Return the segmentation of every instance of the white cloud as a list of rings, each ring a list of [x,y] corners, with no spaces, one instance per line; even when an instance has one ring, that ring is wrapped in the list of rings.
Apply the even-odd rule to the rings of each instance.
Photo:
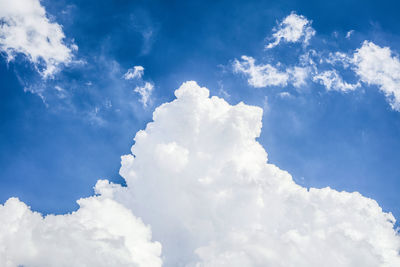
[[[128,70],[124,75],[124,79],[126,80],[137,79],[141,79],[144,73],[144,67],[142,66],[135,66],[132,68],[128,69]]]
[[[270,86],[287,86],[290,82],[294,87],[299,88],[306,84],[306,80],[310,73],[310,68],[297,66],[291,67],[283,71],[277,70],[279,69],[269,64],[262,65],[262,64],[259,65],[255,64],[255,59],[251,57],[247,56],[241,56],[242,61],[235,60],[233,64],[233,69],[235,73],[241,73],[245,74],[248,78],[248,83],[252,86],[258,88]]]
[[[393,55],[391,49],[388,47],[381,47],[369,41],[364,41],[362,47],[356,50],[353,59],[355,66],[355,71],[360,77],[362,81],[370,85],[377,85],[387,98],[391,106],[395,110],[400,111],[400,61],[398,57]]]
[[[278,97],[285,98],[290,98],[293,96],[288,92],[282,92],[278,94],[280,96]]]
[[[72,52],[78,48],[75,44],[69,47],[63,42],[65,36],[60,25],[49,20],[45,10],[41,5],[39,0],[0,0],[0,50],[6,54],[9,61],[13,60],[16,55],[20,53],[25,55],[36,67],[43,77],[47,77],[51,76],[58,71],[60,64],[67,64],[72,62]]]
[[[151,94],[154,88],[154,86],[153,84],[149,82],[144,82],[146,83],[142,86],[137,86],[133,91],[139,93],[141,97],[140,101],[143,105],[145,107],[147,106],[150,99]]]
[[[161,244],[151,241],[151,231],[127,209],[113,200],[102,196],[81,199],[77,202],[80,206],[79,210],[70,214],[62,215],[49,215],[43,218],[39,213],[33,212],[22,202],[15,198],[10,198],[4,205],[0,205],[0,266],[7,267],[23,266],[32,267],[51,267],[55,266],[66,267],[74,266],[79,267],[107,267],[111,266],[152,267],[160,267],[162,263],[160,258]]]
[[[351,30],[347,32],[346,35],[346,39],[350,39],[354,32],[354,30]]]
[[[303,67],[295,66],[295,67],[287,69],[286,71],[289,75],[290,76],[290,80],[294,87],[299,88],[305,85],[306,85],[306,81],[309,76],[311,69],[308,67]]]
[[[126,80],[137,80],[141,85],[136,86],[134,90],[134,92],[138,93],[141,97],[139,101],[143,104],[144,107],[147,107],[148,103],[149,103],[152,92],[154,88],[154,84],[150,82],[144,81],[143,82],[142,77],[144,73],[144,67],[142,66],[134,66],[134,67],[130,69],[124,74],[123,78]]]
[[[123,156],[120,174],[126,179],[127,187],[121,188],[103,181],[98,186],[98,192],[104,192],[131,209],[147,223],[151,225],[154,239],[162,242],[165,266],[241,266],[299,266],[352,267],[356,266],[371,267],[383,266],[388,267],[400,266],[400,237],[393,228],[394,218],[390,213],[384,213],[376,202],[357,193],[339,192],[329,188],[317,189],[307,189],[295,184],[290,174],[269,163],[267,153],[256,140],[261,131],[262,109],[240,103],[233,106],[218,97],[209,97],[209,91],[193,82],[186,82],[175,93],[177,100],[158,106],[153,115],[153,121],[147,125],[146,129],[138,132],[130,155]]]
[[[338,74],[336,70],[328,70],[330,71],[325,71],[321,73],[317,74],[313,76],[313,81],[318,82],[326,87],[327,90],[345,91],[351,91],[356,89],[361,86],[359,82],[358,82],[354,84],[348,83],[342,79],[342,77]]]
[[[279,71],[278,69],[274,67],[269,64],[261,65],[255,65],[255,59],[251,57],[247,56],[241,56],[242,61],[235,60],[233,66],[235,73],[242,73],[249,77],[248,82],[251,86],[256,87],[278,86],[278,85],[282,86],[286,86],[289,78],[289,76],[287,73]]]
[[[305,17],[301,15],[298,15],[293,12],[283,20],[277,27],[273,29],[274,33],[273,34],[274,41],[269,44],[265,47],[269,49],[278,45],[281,41],[293,43],[297,42],[301,42],[305,45],[307,45],[309,41],[315,34],[315,30],[311,26],[311,22]]]
[[[161,245],[151,241],[151,233],[147,223],[151,226],[153,239],[162,243],[164,266],[196,266],[200,267],[225,266],[255,267],[259,266],[340,267],[391,267],[400,266],[400,237],[393,227],[395,220],[391,213],[384,213],[376,202],[357,193],[339,192],[329,188],[318,189],[312,188],[308,189],[296,184],[290,174],[269,163],[266,151],[256,140],[261,131],[262,108],[242,104],[231,105],[219,97],[209,97],[208,89],[199,87],[195,82],[185,82],[175,93],[177,100],[162,105],[155,110],[152,122],[136,134],[131,154],[123,156],[120,173],[126,181],[127,188],[101,180],[96,184],[95,191],[99,196],[79,200],[80,208],[72,214],[43,217],[15,198],[9,199],[4,205],[0,205],[0,265],[5,267],[24,266],[36,267],[59,266],[142,266],[146,267],[161,266]]]

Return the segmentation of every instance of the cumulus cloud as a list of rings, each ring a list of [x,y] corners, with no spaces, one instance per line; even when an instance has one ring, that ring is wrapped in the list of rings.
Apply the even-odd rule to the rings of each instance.
[[[15,198],[9,199],[4,205],[0,205],[0,266],[23,266],[37,267],[56,266],[161,266],[161,245],[150,238],[161,242],[163,249],[163,266],[232,267],[280,266],[373,267],[391,267],[400,266],[400,238],[397,231],[393,229],[395,220],[391,213],[384,213],[377,202],[358,193],[339,192],[330,188],[308,189],[296,184],[289,173],[268,162],[268,155],[256,139],[260,135],[262,124],[261,120],[263,112],[261,108],[243,104],[231,105],[221,98],[209,96],[209,89],[198,86],[196,82],[185,82],[175,93],[176,99],[157,108],[153,115],[153,121],[136,134],[132,153],[122,157],[120,173],[128,187],[123,187],[100,179],[95,186],[96,196],[79,200],[80,209],[72,214],[43,217]]]
[[[127,80],[137,79],[141,79],[144,73],[144,67],[142,66],[134,66],[133,68],[129,69],[128,70],[124,75],[124,79]]]
[[[305,45],[307,45],[309,41],[315,34],[315,30],[311,26],[311,22],[305,17],[301,15],[297,15],[296,13],[292,12],[290,15],[283,19],[283,21],[276,27],[273,30],[274,33],[272,34],[274,41],[268,44],[267,44],[266,48],[269,49],[274,47],[278,45],[282,41],[290,43],[301,42]]]
[[[148,103],[150,99],[151,94],[154,88],[154,86],[153,84],[149,82],[145,82],[143,86],[137,86],[134,90],[134,92],[138,93],[141,97],[140,102],[142,103],[144,107],[147,107]]]
[[[44,8],[41,4],[39,0],[0,0],[0,51],[6,54],[8,61],[13,60],[17,54],[23,54],[34,64],[43,77],[47,77],[51,76],[56,72],[61,64],[67,64],[72,62],[73,50],[77,49],[76,45],[67,46],[63,41],[65,36],[61,26],[55,22],[51,22],[48,17]]]
[[[255,139],[260,135],[262,125],[261,120],[263,112],[261,108],[243,104],[231,105],[219,97],[209,97],[209,91],[193,82],[185,82],[175,93],[177,100],[158,106],[153,115],[153,121],[136,134],[131,154],[123,156],[120,173],[126,181],[128,187],[122,188],[101,180],[96,187],[100,193],[104,192],[135,212],[145,223],[151,225],[154,238],[162,243],[165,266],[320,266],[333,267],[342,266],[389,267],[400,266],[400,237],[393,227],[395,220],[391,214],[383,212],[377,202],[358,193],[339,192],[330,188],[317,189],[301,187],[294,182],[290,174],[269,163],[266,151]]]
[[[338,74],[336,70],[328,70],[313,76],[313,80],[325,86],[327,90],[333,90],[346,92],[347,91],[351,91],[356,89],[361,86],[359,82],[358,82],[354,84],[348,83],[342,79],[342,77]]]
[[[142,221],[134,216],[131,211],[115,201],[102,196],[81,199],[77,202],[81,207],[74,213],[63,215],[49,215],[43,218],[41,214],[31,211],[27,205],[15,198],[10,198],[4,205],[0,205],[0,265],[6,267],[26,266],[31,267],[50,267],[57,266],[66,267],[75,266],[79,267],[104,266],[158,267],[162,265],[161,256],[161,245],[157,242],[152,242],[150,228],[144,225]]]
[[[377,85],[387,98],[391,106],[395,110],[400,111],[400,61],[398,57],[393,55],[391,49],[388,47],[381,47],[369,41],[364,41],[363,45],[355,52],[353,59],[355,66],[355,71],[362,81],[370,85]]]

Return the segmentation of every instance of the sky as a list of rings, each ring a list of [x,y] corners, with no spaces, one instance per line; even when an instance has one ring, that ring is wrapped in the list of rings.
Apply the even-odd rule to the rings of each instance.
[[[257,266],[267,263],[277,266],[318,266],[319,259],[307,255],[316,248],[336,248],[342,262],[331,261],[334,266],[395,266],[399,261],[400,242],[394,217],[400,219],[400,32],[397,1],[138,1],[114,0],[92,1],[0,0],[0,215],[0,240],[7,244],[4,250],[0,247],[0,258],[5,266],[47,266],[39,255],[50,252],[49,240],[69,252],[47,260],[47,264],[65,257],[65,266],[137,266],[232,266]],[[103,229],[102,234],[111,238],[122,237],[127,240],[119,251],[112,242],[99,244],[89,238],[90,227]],[[31,239],[26,246],[39,252],[22,258],[14,246],[38,231],[46,232],[48,238]],[[22,218],[22,212],[26,216],[22,224],[27,230],[18,236],[6,235],[3,230]],[[97,263],[84,253],[93,250],[101,252]],[[69,251],[71,242],[81,242],[84,249]],[[107,216],[124,219],[127,223],[122,226]],[[281,245],[286,253],[274,255]],[[255,224],[262,235],[253,234]],[[328,241],[321,241],[321,230]],[[211,211],[202,210],[205,202]],[[340,221],[346,221],[347,227],[340,226]],[[199,230],[205,237],[196,237]],[[72,254],[77,262],[70,262]]]

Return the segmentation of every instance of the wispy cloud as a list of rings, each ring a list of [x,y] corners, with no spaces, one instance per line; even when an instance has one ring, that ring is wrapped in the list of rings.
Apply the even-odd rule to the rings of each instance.
[[[123,76],[125,80],[140,79],[141,79],[144,73],[144,67],[142,66],[134,66],[133,68],[129,69],[128,70]]]
[[[145,82],[143,86],[138,86],[133,90],[141,96],[140,102],[142,103],[144,107],[147,107],[148,104],[150,99],[151,94],[154,88],[154,86],[153,84],[149,82]]]
[[[284,18],[282,22],[278,24],[278,26],[274,28],[272,36],[274,41],[266,45],[266,48],[269,49],[274,47],[278,45],[283,41],[289,43],[301,42],[305,45],[307,45],[309,41],[315,34],[315,30],[311,27],[311,23],[308,19],[301,15],[297,15],[297,14],[293,12],[285,18]]]

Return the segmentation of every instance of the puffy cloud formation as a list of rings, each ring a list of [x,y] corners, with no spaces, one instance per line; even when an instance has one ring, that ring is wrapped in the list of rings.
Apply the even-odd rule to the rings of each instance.
[[[72,60],[72,51],[77,49],[77,45],[72,45],[71,48],[65,45],[63,41],[65,37],[61,26],[54,22],[50,22],[47,16],[44,7],[41,5],[39,0],[0,0],[0,50],[6,54],[9,61],[13,60],[16,54],[20,53],[25,55],[35,66],[39,70],[38,66],[45,66],[40,72],[44,78],[52,75],[57,71],[59,64],[69,64]]]
[[[141,79],[144,73],[144,67],[142,66],[135,66],[132,68],[128,69],[128,70],[124,75],[124,79],[128,80],[135,79]]]
[[[120,174],[126,179],[127,187],[123,188],[100,180],[96,187],[97,192],[111,197],[129,208],[147,224],[151,225],[154,238],[163,244],[164,266],[283,266],[324,266],[328,267],[381,266],[391,267],[400,266],[400,238],[393,226],[395,220],[390,213],[384,213],[376,202],[357,193],[339,192],[329,188],[318,189],[301,187],[294,182],[290,174],[269,163],[267,153],[256,140],[261,131],[262,108],[242,104],[231,105],[219,97],[209,97],[209,91],[193,82],[185,82],[175,93],[177,100],[162,105],[155,110],[152,122],[136,134],[131,154],[123,156]]]
[[[400,61],[398,57],[392,55],[392,50],[388,47],[381,47],[369,41],[364,41],[363,45],[355,52],[353,59],[355,66],[355,71],[362,81],[371,85],[377,85],[387,98],[391,106],[395,110],[400,111]]]
[[[113,200],[100,196],[78,200],[80,207],[78,211],[64,215],[49,215],[43,218],[40,213],[32,212],[30,208],[16,198],[10,198],[4,205],[0,205],[0,266],[7,267],[25,266],[30,267],[52,267],[56,266],[65,267],[75,266],[80,267],[107,267],[111,266],[152,267],[158,267],[163,264],[160,258],[161,246],[158,242],[151,242],[151,230],[143,224],[141,220],[133,216],[131,211]]]
[[[134,90],[134,92],[138,93],[141,97],[140,102],[142,103],[144,107],[147,107],[148,103],[150,99],[151,94],[154,88],[154,86],[153,84],[149,82],[145,82],[143,86],[137,86]]]
[[[292,12],[290,15],[283,19],[283,21],[275,28],[272,30],[274,31],[273,36],[274,41],[269,44],[265,47],[269,49],[278,45],[281,41],[294,43],[297,42],[303,42],[304,45],[307,45],[309,41],[315,34],[315,30],[311,26],[311,22],[305,17],[301,15],[297,15],[296,13]]]
[[[15,198],[9,199],[4,205],[0,205],[0,266],[23,266],[35,267],[58,266],[161,266],[160,244],[151,240],[150,229],[142,223],[151,225],[153,237],[163,245],[163,266],[232,267],[280,266],[373,267],[400,267],[400,237],[393,227],[395,220],[391,214],[383,212],[376,202],[357,193],[339,192],[329,188],[304,188],[294,182],[290,174],[269,163],[267,153],[256,140],[261,131],[262,108],[242,104],[231,105],[219,97],[209,97],[209,91],[193,82],[185,82],[175,93],[177,100],[158,106],[153,115],[153,121],[136,134],[131,154],[123,156],[120,173],[126,180],[127,188],[102,180],[98,181],[94,190],[99,196],[79,200],[80,210],[70,214],[43,217]]]

